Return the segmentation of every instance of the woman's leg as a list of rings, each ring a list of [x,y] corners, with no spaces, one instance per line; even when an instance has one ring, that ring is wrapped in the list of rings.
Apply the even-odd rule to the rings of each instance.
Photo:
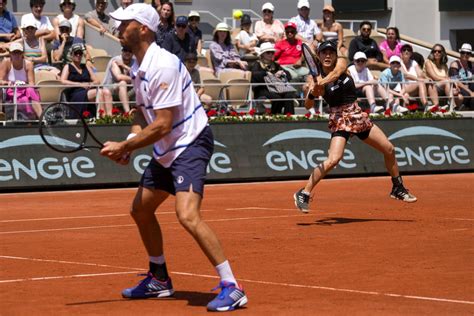
[[[395,153],[393,144],[391,143],[383,132],[378,126],[374,125],[370,131],[369,136],[363,141],[383,154],[386,168],[389,173],[393,178],[399,176],[399,172],[397,163],[395,157]]]
[[[372,85],[365,85],[362,89],[369,103],[369,105],[375,104],[374,90]]]

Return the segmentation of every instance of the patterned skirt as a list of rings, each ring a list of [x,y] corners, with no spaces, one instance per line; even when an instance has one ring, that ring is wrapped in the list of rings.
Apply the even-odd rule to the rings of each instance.
[[[338,131],[344,131],[352,133],[360,133],[371,129],[373,125],[367,113],[363,112],[356,102],[351,104],[347,104],[335,107],[330,107],[329,122],[328,126],[332,133]]]

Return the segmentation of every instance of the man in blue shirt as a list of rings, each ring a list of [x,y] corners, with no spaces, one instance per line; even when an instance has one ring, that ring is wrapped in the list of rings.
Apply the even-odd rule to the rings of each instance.
[[[21,37],[17,22],[13,14],[6,9],[7,5],[7,0],[0,0],[0,55],[8,55],[8,51],[9,43],[12,42]]]
[[[197,43],[194,37],[190,35],[187,31],[188,27],[188,18],[185,16],[178,16],[176,20],[175,27],[175,32],[167,34],[163,43],[162,47],[171,53],[176,55],[184,63],[185,57],[188,53],[192,53],[197,54],[196,47],[197,49]]]

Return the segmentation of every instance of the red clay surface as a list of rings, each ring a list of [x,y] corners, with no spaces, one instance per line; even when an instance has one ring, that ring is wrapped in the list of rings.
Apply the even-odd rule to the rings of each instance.
[[[246,289],[249,300],[248,307],[232,313],[239,315],[472,315],[474,311],[474,281],[473,222],[474,174],[405,176],[405,184],[420,200],[410,205],[387,197],[391,185],[388,177],[329,180],[323,180],[317,188],[310,214],[300,214],[294,207],[292,193],[302,186],[303,181],[207,186],[203,206],[203,217],[218,234],[235,273]],[[176,291],[175,298],[164,300],[124,300],[120,294],[122,289],[133,285],[141,278],[136,275],[147,268],[147,259],[135,226],[127,212],[135,189],[13,194],[0,195],[0,315],[207,315],[205,305],[215,296],[210,291],[218,282],[213,268],[190,237],[177,222],[173,209],[174,198],[170,198],[157,212],[164,233],[166,257]]]

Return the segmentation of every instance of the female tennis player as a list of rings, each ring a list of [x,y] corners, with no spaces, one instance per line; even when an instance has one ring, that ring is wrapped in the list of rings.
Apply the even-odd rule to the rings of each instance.
[[[320,79],[313,83],[312,96],[322,96],[330,106],[329,127],[332,132],[328,158],[324,162],[314,169],[305,187],[299,190],[294,194],[295,204],[299,210],[305,213],[309,212],[310,193],[320,180],[339,163],[343,156],[344,148],[350,136],[356,136],[367,144],[383,153],[386,167],[392,178],[393,186],[390,197],[407,202],[414,202],[418,199],[414,195],[410,194],[403,184],[395,157],[394,147],[385,135],[382,130],[371,122],[367,113],[363,112],[356,102],[357,97],[355,85],[351,77],[344,73],[334,82],[322,85]],[[335,69],[338,58],[336,42],[330,41],[324,41],[318,48],[318,65],[323,78]]]

